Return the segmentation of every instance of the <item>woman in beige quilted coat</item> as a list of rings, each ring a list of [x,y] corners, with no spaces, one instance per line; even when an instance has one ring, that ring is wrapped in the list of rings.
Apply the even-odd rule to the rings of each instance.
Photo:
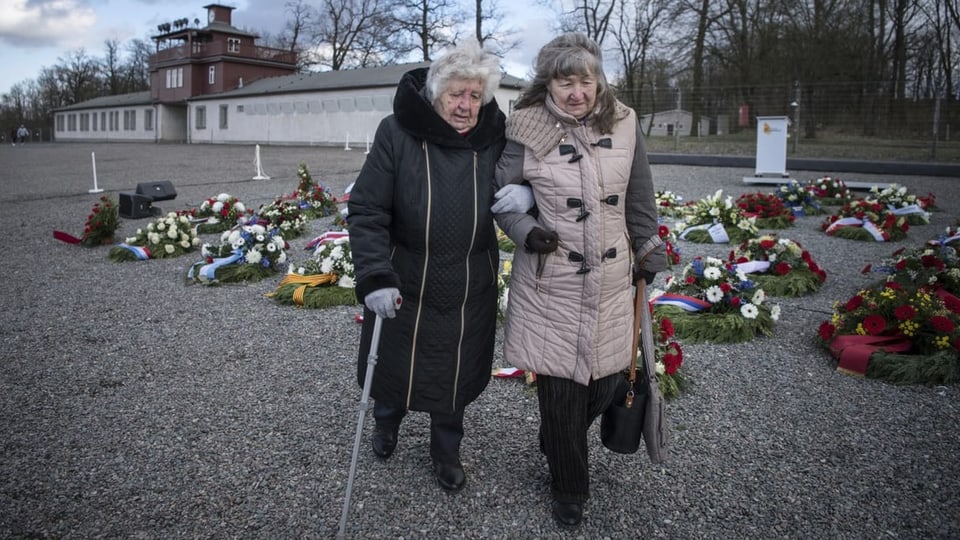
[[[634,282],[639,278],[650,280],[667,266],[658,231],[654,189],[642,134],[634,111],[617,101],[603,74],[600,46],[580,33],[564,33],[551,41],[538,52],[533,83],[521,97],[506,124],[507,144],[497,166],[496,181],[499,187],[513,183],[530,184],[535,195],[536,212],[497,214],[498,225],[516,242],[505,331],[504,358],[510,365],[536,373],[540,418],[540,445],[552,474],[552,513],[561,526],[577,527],[582,519],[583,505],[589,496],[587,429],[611,402],[618,378],[636,355],[632,348]]]

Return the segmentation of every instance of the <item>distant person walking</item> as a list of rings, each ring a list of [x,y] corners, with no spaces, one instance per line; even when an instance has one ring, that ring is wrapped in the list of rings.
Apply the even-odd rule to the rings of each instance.
[[[11,144],[12,146],[16,146],[17,135],[18,131],[16,127],[12,127],[10,133],[10,138]]]
[[[28,129],[22,123],[17,131],[17,139],[21,144],[25,143],[30,134]]]

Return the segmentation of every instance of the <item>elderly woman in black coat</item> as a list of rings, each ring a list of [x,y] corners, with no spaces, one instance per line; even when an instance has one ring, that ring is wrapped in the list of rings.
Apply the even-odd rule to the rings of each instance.
[[[427,67],[410,71],[401,78],[394,102],[394,112],[380,123],[365,163],[353,187],[349,204],[349,227],[358,298],[365,306],[357,380],[363,384],[375,313],[384,319],[376,369],[372,381],[375,427],[371,448],[383,460],[391,456],[397,444],[399,427],[407,411],[426,411],[431,417],[430,453],[438,485],[449,491],[458,491],[466,484],[460,454],[465,407],[479,396],[489,381],[495,342],[499,253],[491,207],[495,200],[493,174],[504,143],[504,116],[493,97],[501,78],[498,58],[473,41],[453,49]],[[513,211],[525,211],[533,200],[511,194],[503,198],[503,204],[519,204]]]

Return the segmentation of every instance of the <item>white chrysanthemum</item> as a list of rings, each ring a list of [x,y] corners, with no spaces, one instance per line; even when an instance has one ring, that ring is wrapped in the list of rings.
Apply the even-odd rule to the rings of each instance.
[[[344,262],[342,266],[345,272],[350,273],[354,273],[354,265],[350,262]]]
[[[173,254],[175,250],[175,247],[171,244],[167,244],[165,245],[164,246],[164,250],[165,250],[167,254]]]
[[[751,299],[752,303],[756,305],[760,305],[764,302],[765,298],[765,291],[762,289],[757,289],[754,293]]]
[[[137,239],[137,237],[135,236],[133,237],[127,237],[125,240],[126,243],[132,243],[136,241]]]
[[[191,246],[190,242],[182,240],[179,243],[180,246],[185,249],[189,249]]]
[[[710,280],[716,280],[721,278],[722,274],[719,268],[715,267],[709,267],[704,270],[704,278]]]
[[[166,223],[162,220],[159,220],[155,225],[155,229],[160,231],[164,231],[167,227]]]
[[[343,251],[344,251],[342,247],[338,245],[334,245],[336,246],[331,250],[330,254],[330,258],[336,260],[341,259],[344,255]]]
[[[221,193],[216,196],[216,200],[222,202],[228,200],[231,196],[227,193]]]
[[[180,234],[178,230],[174,228],[169,228],[166,233],[166,236],[172,240],[174,240],[178,239]]]
[[[272,238],[272,242],[279,248],[277,249],[284,249],[285,247],[285,241],[282,237],[282,236],[277,235]]]
[[[259,264],[262,259],[262,255],[260,251],[253,249],[255,250],[250,250],[246,253],[245,257],[247,262],[251,264]]]
[[[759,313],[758,307],[753,304],[749,303],[741,304],[740,311],[743,316],[748,319],[756,319]]]
[[[156,233],[150,233],[147,235],[148,241],[152,244],[159,244],[161,240],[160,234]]]
[[[661,361],[657,361],[655,364],[655,371],[658,375],[662,375],[665,374],[665,366]]]
[[[355,288],[355,282],[353,278],[348,275],[344,275],[340,277],[337,283],[338,286],[344,288]]]
[[[250,233],[255,236],[261,236],[266,233],[266,229],[263,225],[255,224],[247,227]]]
[[[712,266],[723,266],[725,262],[717,258],[708,256],[705,261],[707,265]]]
[[[272,253],[276,251],[277,249],[275,244],[271,242],[270,242],[265,245],[265,249],[269,252]]]
[[[710,286],[706,291],[706,296],[708,301],[715,304],[722,300],[723,296],[723,290],[718,286]]]
[[[711,209],[710,207],[708,214],[713,217],[718,217],[720,214],[720,209],[716,207],[712,207]]]
[[[202,211],[206,211],[210,209],[211,208],[211,204],[208,200],[204,200],[201,204],[200,206],[200,210]]]
[[[770,313],[772,321],[778,321],[781,313],[781,309],[779,305],[777,304],[776,304],[771,307],[771,313]]]
[[[329,259],[324,259],[320,266],[321,273],[331,273],[333,269],[333,262]]]
[[[235,211],[239,214],[243,214],[246,210],[244,204],[238,201],[234,203],[233,207]]]
[[[201,244],[201,241],[199,237],[195,236],[194,235],[191,239],[191,243],[193,246],[197,246]]]

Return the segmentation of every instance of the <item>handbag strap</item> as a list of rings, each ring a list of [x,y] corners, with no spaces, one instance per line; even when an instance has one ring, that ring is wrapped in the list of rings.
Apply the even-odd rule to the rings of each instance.
[[[652,318],[650,313],[645,281],[641,279],[637,282],[636,297],[636,302],[635,335],[638,329],[642,335],[643,349],[643,354],[645,365],[645,372],[648,382],[652,383],[656,381],[655,358]],[[638,311],[641,303],[646,312]]]
[[[629,408],[632,406],[635,393],[635,387],[637,368],[636,358],[638,351],[640,336],[641,310],[648,309],[645,295],[641,289],[643,278],[638,281],[638,286],[636,290],[634,310],[634,319],[629,377],[630,386],[625,399],[625,406]]]

